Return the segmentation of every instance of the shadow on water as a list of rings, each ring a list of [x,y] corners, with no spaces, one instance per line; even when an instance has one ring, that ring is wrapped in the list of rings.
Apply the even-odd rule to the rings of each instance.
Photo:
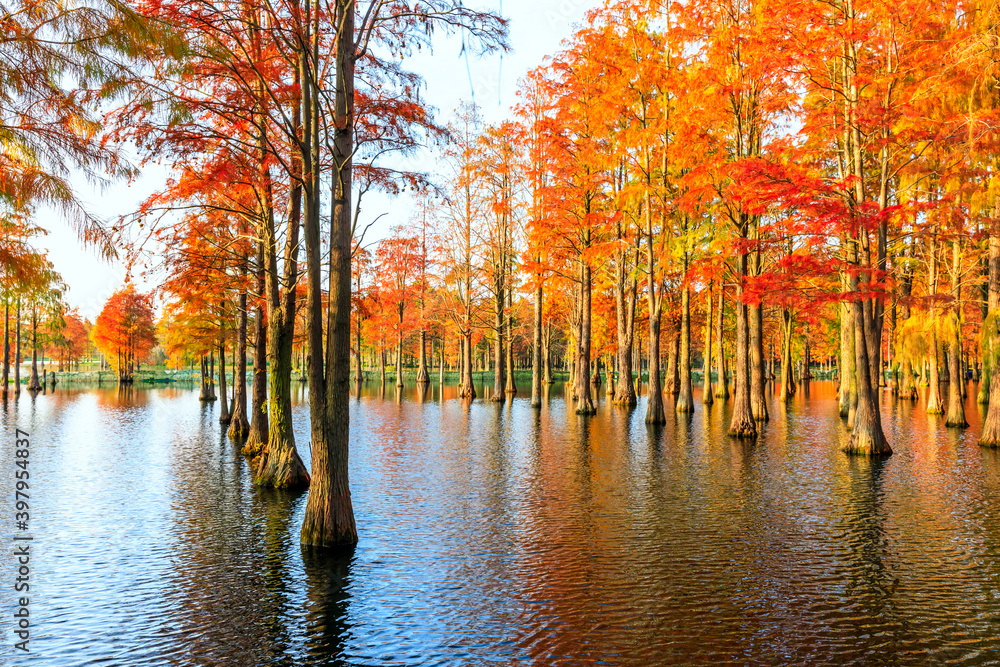
[[[355,548],[340,550],[317,549],[303,546],[301,550],[306,590],[306,612],[304,620],[307,638],[306,647],[308,658],[304,663],[311,665],[344,665],[344,651],[352,628],[349,621],[350,590],[352,565],[355,555]]]

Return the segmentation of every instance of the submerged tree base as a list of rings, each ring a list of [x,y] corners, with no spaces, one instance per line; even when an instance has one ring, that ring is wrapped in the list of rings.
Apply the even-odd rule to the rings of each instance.
[[[757,437],[758,433],[754,420],[744,421],[737,423],[730,424],[729,435],[732,437],[740,439],[753,439]]]
[[[244,457],[251,459],[258,457],[262,453],[264,445],[265,444],[262,438],[251,429],[246,442],[241,449],[241,452]]]
[[[314,548],[335,549],[353,548],[358,543],[358,538],[349,490],[346,494],[339,494],[326,498],[310,498],[311,506],[306,513],[300,535],[301,545]]]
[[[874,458],[879,457],[886,457],[892,455],[893,451],[881,433],[882,432],[874,433],[867,431],[860,432],[856,429],[851,436],[850,444],[842,449],[844,452],[853,456],[861,456]]]
[[[310,481],[310,476],[297,452],[294,448],[288,448],[279,453],[265,452],[257,460],[256,470],[254,480],[255,485],[279,489],[295,490],[308,488]]]

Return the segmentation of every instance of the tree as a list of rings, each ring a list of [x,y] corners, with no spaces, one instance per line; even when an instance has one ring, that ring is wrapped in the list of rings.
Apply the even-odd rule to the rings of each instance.
[[[151,296],[138,293],[132,284],[128,284],[111,295],[95,322],[91,337],[98,349],[110,359],[117,372],[120,386],[133,384],[134,373],[139,363],[146,361],[150,352],[156,344],[155,328]]]

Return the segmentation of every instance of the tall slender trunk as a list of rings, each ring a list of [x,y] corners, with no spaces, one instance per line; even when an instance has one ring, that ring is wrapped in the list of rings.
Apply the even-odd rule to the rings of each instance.
[[[849,302],[841,302],[840,307],[841,326],[839,376],[840,383],[839,398],[839,412],[841,417],[847,418],[849,427],[853,426],[857,403],[857,392],[854,341],[855,332],[854,319],[854,311]]]
[[[257,288],[256,299],[257,303],[254,320],[254,356],[253,361],[252,394],[249,432],[241,453],[252,459],[258,456],[266,445],[269,431],[269,424],[267,407],[267,333],[265,300],[266,296],[266,286],[264,254],[264,242],[259,241],[257,251],[256,268]]]
[[[664,398],[673,404],[676,404],[676,397],[680,392],[680,378],[678,361],[680,346],[680,322],[675,322],[672,317],[670,321],[671,327],[667,353],[668,359],[664,394],[669,396]]]
[[[20,368],[22,359],[21,330],[21,299],[17,296],[16,315],[15,347],[14,360],[14,391],[15,395],[19,395],[21,391],[20,382]]]
[[[552,376],[551,341],[551,324],[547,323],[544,327],[543,344],[543,384],[550,385],[553,383]]]
[[[948,358],[949,374],[948,408],[945,425],[964,428],[968,426],[965,414],[963,395],[964,377],[961,366],[962,349],[961,345],[961,252],[959,241],[956,237],[952,243],[952,307],[950,315],[951,321]]]
[[[400,317],[400,332],[397,338],[397,344],[395,358],[395,364],[396,386],[400,388],[404,386],[402,365],[403,349],[402,322],[402,314]]]
[[[766,399],[766,375],[764,365],[763,336],[763,307],[759,304],[750,304],[748,308],[750,355],[750,396],[752,413],[755,420],[760,421],[767,421],[769,417]]]
[[[877,385],[873,385],[873,377],[869,357],[869,343],[866,339],[866,332],[870,332],[872,328],[865,322],[866,314],[862,298],[856,297],[852,303],[854,319],[855,343],[855,374],[857,386],[857,407],[850,444],[844,449],[849,453],[870,456],[885,456],[893,453],[882,431],[877,389]],[[851,292],[857,294],[860,290],[858,274],[852,274],[849,280]],[[864,269],[867,265],[866,258],[867,248],[861,247],[859,265]],[[859,235],[864,240],[868,231],[860,230]]]
[[[715,397],[720,398],[725,401],[729,399],[728,377],[727,379],[725,356],[723,331],[724,333],[724,285],[720,282],[719,287],[718,304],[717,345],[716,363],[717,367],[717,382],[715,392]]]
[[[239,292],[238,303],[238,321],[236,337],[236,348],[234,376],[235,387],[233,412],[228,433],[230,438],[237,439],[245,437],[249,431],[249,423],[247,415],[247,380],[246,373],[247,351],[247,326],[248,322],[247,303],[247,293],[245,287]],[[244,264],[243,274],[245,278],[246,270]]]
[[[791,311],[785,307],[782,311],[782,340],[781,363],[781,385],[778,394],[778,399],[783,402],[787,402],[794,394],[796,390],[792,368],[792,338],[794,323],[794,319]]]
[[[534,308],[533,331],[532,366],[532,386],[531,407],[536,408],[541,407],[542,369],[542,336],[543,314],[543,289],[540,279],[535,290]]]
[[[506,381],[505,372],[504,327],[504,312],[505,297],[502,285],[498,285],[494,300],[494,325],[495,329],[494,350],[494,386],[491,401],[496,402],[503,402],[507,399],[504,390]]]
[[[576,410],[576,414],[596,414],[596,408],[592,400],[589,373],[591,350],[591,334],[592,330],[591,317],[591,269],[588,261],[580,256],[580,295],[581,303],[580,332],[576,378],[576,384],[578,399]]]
[[[352,37],[337,40],[336,55],[335,125],[333,147],[334,175],[331,196],[329,273],[328,283],[329,305],[327,316],[326,363],[322,363],[323,338],[319,198],[317,191],[313,209],[307,219],[307,287],[309,303],[309,344],[317,359],[310,369],[310,400],[313,482],[310,489],[300,536],[302,544],[323,547],[350,547],[358,541],[349,482],[349,407],[352,217],[352,158],[354,151],[354,107],[355,43]],[[355,8],[353,0],[335,0],[335,10],[339,34],[353,37]],[[318,133],[320,101],[317,90],[310,100],[317,116],[314,131],[316,150],[312,166],[314,182],[319,184]],[[313,42],[313,62],[319,61],[319,38],[317,34]],[[318,8],[314,18],[319,23]]]
[[[741,249],[738,253],[736,295],[734,306],[736,310],[736,340],[735,385],[733,411],[729,431],[730,436],[741,438],[754,438],[758,435],[753,415],[750,398],[750,367],[748,317],[747,306],[743,299],[744,283],[747,276],[748,253]],[[741,225],[741,237],[746,238],[745,223]]]
[[[227,383],[225,363],[225,330],[223,326],[219,341],[219,389],[221,397],[219,422],[222,424],[229,424],[232,418],[229,409],[227,390]]]
[[[711,376],[712,368],[712,338],[713,316],[713,282],[709,281],[706,291],[706,319],[704,336],[705,340],[703,355],[703,403],[706,405],[713,405],[713,389]]]
[[[691,337],[690,314],[690,289],[686,284],[682,292],[680,344],[679,363],[679,392],[675,406],[676,412],[693,412],[694,408],[692,388],[691,365]],[[685,257],[685,268],[687,262]]]
[[[3,349],[2,389],[2,394],[5,398],[8,393],[8,387],[10,375],[10,334],[9,330],[10,312],[9,296],[4,299],[4,316]]]
[[[505,342],[506,358],[505,369],[506,367],[505,390],[506,394],[516,395],[517,390],[514,372],[515,368],[513,353],[514,332],[513,311],[513,289],[509,288],[506,291],[507,299],[506,330],[507,334]],[[511,275],[508,278],[508,284],[513,285],[513,279]]]
[[[27,389],[30,391],[40,391],[42,388],[38,375],[37,356],[37,307],[33,303],[32,308],[32,325],[31,348],[32,353],[31,360],[32,369]]]
[[[287,226],[283,256],[283,272],[279,274],[277,258],[277,238],[270,175],[263,176],[264,204],[265,281],[268,333],[267,337],[268,389],[268,437],[255,470],[254,483],[261,486],[288,489],[300,489],[309,486],[309,475],[297,451],[292,425],[291,388],[292,356],[299,247],[298,241],[302,219],[303,183],[308,184],[309,179],[304,177],[303,162],[309,152],[307,147],[300,151],[294,151],[292,174],[293,185],[288,204]],[[303,127],[300,108],[296,105],[293,118],[293,126],[300,129],[297,134],[304,139],[309,136],[308,123]],[[296,71],[297,81],[303,81],[300,61],[300,69]],[[318,359],[314,366],[322,366]]]
[[[634,322],[637,292],[637,279],[627,277],[624,264],[626,252],[618,253],[615,269],[615,289],[617,345],[616,364],[618,379],[611,402],[618,405],[634,406],[637,402],[634,386],[632,382],[632,352],[634,340]]]

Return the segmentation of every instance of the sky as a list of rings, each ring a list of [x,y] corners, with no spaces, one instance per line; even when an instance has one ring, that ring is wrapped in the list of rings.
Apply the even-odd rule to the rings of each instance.
[[[515,104],[518,81],[523,75],[541,64],[546,56],[559,52],[561,42],[572,34],[575,26],[583,22],[587,11],[597,5],[598,0],[486,0],[508,20],[511,51],[480,58],[462,54],[460,37],[437,35],[432,52],[419,53],[407,62],[407,67],[423,76],[427,82],[421,96],[437,110],[438,120],[446,122],[462,100],[474,100],[486,122],[495,122],[509,117],[511,107]],[[71,227],[57,212],[40,210],[36,222],[49,232],[38,244],[48,250],[50,259],[70,289],[66,300],[85,317],[95,318],[110,295],[124,284],[127,272],[121,263],[101,260],[94,250],[84,247]],[[112,185],[103,191],[95,190],[80,178],[76,192],[95,214],[109,221],[134,211],[145,197],[163,187],[169,173],[168,167],[154,165],[145,169],[137,181]],[[407,197],[393,199],[383,196],[368,195],[364,200],[360,227],[377,218],[365,242],[386,236],[392,226],[406,222],[414,206]],[[433,155],[427,152],[416,164],[428,172],[434,172]],[[156,287],[148,281],[136,280],[140,290]]]

